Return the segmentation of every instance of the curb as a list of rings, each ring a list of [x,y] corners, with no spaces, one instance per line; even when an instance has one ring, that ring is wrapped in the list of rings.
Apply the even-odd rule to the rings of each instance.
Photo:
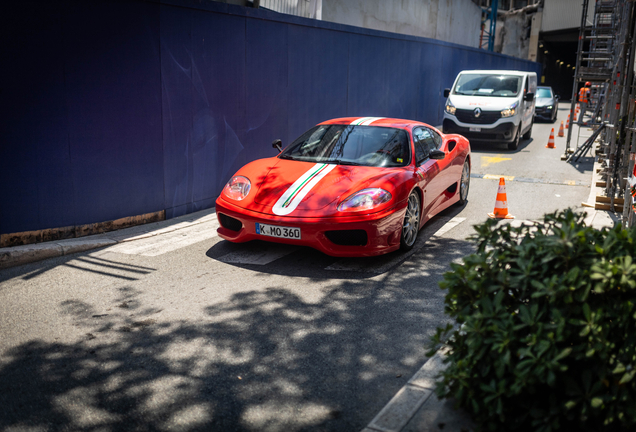
[[[9,268],[43,260],[77,253],[125,242],[152,237],[203,223],[216,219],[215,207],[199,211],[165,221],[155,222],[97,235],[43,243],[0,248],[0,269]]]
[[[446,368],[444,360],[449,349],[448,347],[443,347],[434,354],[409,380],[393,397],[387,404],[361,432],[400,432],[429,399],[434,392],[436,379],[440,372]]]

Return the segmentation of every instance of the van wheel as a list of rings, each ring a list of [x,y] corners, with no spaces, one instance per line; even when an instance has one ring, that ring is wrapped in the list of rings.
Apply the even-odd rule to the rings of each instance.
[[[508,149],[513,151],[517,149],[519,145],[520,139],[521,125],[520,125],[516,134],[515,138],[512,142],[508,143]]]
[[[527,140],[531,138],[533,124],[534,120],[531,123],[530,127],[526,133],[525,134],[524,133],[522,138],[525,140]]]

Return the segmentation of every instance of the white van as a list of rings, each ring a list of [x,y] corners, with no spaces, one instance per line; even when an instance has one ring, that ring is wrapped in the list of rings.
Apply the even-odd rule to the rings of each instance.
[[[537,77],[535,72],[497,70],[472,70],[459,72],[452,89],[445,89],[444,95],[447,99],[444,111],[443,132],[461,134],[471,141],[481,141],[507,143],[509,150],[517,149],[521,137],[528,140],[531,136],[535,106],[534,96],[537,88]]]

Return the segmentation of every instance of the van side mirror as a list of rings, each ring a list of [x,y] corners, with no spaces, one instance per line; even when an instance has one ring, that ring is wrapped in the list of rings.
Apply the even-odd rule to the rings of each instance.
[[[449,88],[445,88],[447,89],[444,89],[444,97],[446,98],[448,97],[450,93],[450,89]]]
[[[533,101],[534,99],[534,93],[530,92],[529,92],[525,94],[524,99],[526,101]]]
[[[430,151],[429,156],[432,159],[440,160],[445,158],[446,154],[442,151],[437,149],[434,149]]]
[[[278,149],[279,153],[282,152],[282,141],[279,139],[273,140],[272,147]]]

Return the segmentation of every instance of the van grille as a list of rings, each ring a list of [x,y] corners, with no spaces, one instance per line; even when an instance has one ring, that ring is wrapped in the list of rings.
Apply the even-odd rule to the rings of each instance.
[[[475,117],[474,110],[461,109],[457,109],[455,114],[458,120],[463,123],[476,124],[491,124],[501,118],[501,111],[482,111],[479,117]]]

